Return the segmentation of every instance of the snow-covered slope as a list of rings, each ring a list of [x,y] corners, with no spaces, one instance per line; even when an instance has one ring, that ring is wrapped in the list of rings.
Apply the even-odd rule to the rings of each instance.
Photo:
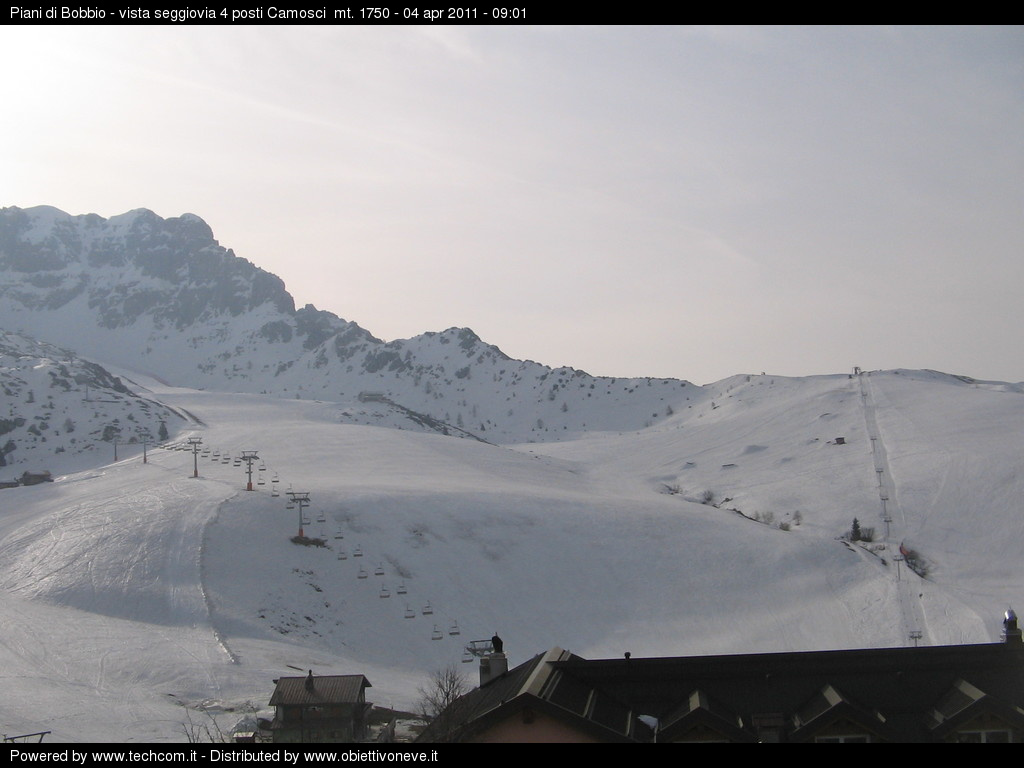
[[[72,352],[21,335],[0,331],[0,390],[2,394],[0,419],[0,479],[9,480],[23,472],[48,471],[56,465],[63,468],[92,466],[113,456],[116,444],[154,443],[188,421],[188,416],[131,391],[124,382],[96,363],[79,358]]]
[[[513,664],[556,644],[588,657],[722,653],[905,645],[992,641],[998,639],[1002,610],[1020,598],[1024,435],[1024,387],[918,370],[797,378],[740,375],[702,388],[668,379],[611,379],[509,358],[465,328],[384,343],[355,324],[309,306],[296,310],[281,281],[221,247],[201,219],[190,214],[166,220],[142,209],[108,219],[41,208],[0,210],[0,436],[0,461],[12,479],[24,470],[51,470],[55,482],[0,490],[0,674],[15,708],[0,713],[5,734],[50,730],[61,741],[182,740],[203,709],[238,710],[265,706],[275,677],[295,671],[366,674],[375,701],[407,708],[432,670],[462,659],[464,642],[501,633]],[[286,505],[290,491],[310,493],[307,521]],[[241,451],[258,451],[250,492]],[[170,435],[163,448],[142,450],[164,426]]]
[[[502,634],[513,664],[557,643],[587,657],[688,654],[905,645],[909,627],[929,643],[997,641],[1001,611],[1017,598],[1024,574],[1015,546],[1024,532],[1014,500],[1024,489],[1017,465],[1024,429],[1020,387],[967,381],[925,371],[808,378],[736,377],[709,388],[708,396],[646,430],[517,447],[338,422],[334,403],[175,389],[151,381],[143,394],[202,421],[175,436],[174,448],[197,436],[209,454],[167,449],[66,476],[46,485],[0,491],[0,614],[9,628],[0,650],[6,690],[25,705],[6,715],[8,733],[52,729],[58,740],[182,739],[187,707],[265,705],[275,677],[298,669],[368,675],[374,701],[408,707],[431,669],[461,659],[464,641]],[[930,566],[927,578],[898,567],[894,557],[903,540]],[[258,450],[253,492],[245,491],[245,466],[229,461],[243,450]],[[876,532],[874,543],[841,540],[854,516]],[[288,489],[311,494],[306,523],[286,507]],[[291,542],[300,525],[320,546]],[[881,488],[888,494],[889,537],[882,522]]]

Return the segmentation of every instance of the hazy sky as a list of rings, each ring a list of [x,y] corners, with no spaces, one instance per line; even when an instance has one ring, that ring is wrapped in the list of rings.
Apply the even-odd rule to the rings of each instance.
[[[191,211],[207,220],[221,244],[282,278],[298,304],[314,303],[388,340],[465,325],[512,356],[614,376],[673,376],[703,384],[735,373],[816,374],[891,367],[932,368],[990,379],[1024,381],[1024,27],[240,27],[28,27],[0,27],[0,206],[52,205],[74,214],[114,215],[144,206],[167,218]]]

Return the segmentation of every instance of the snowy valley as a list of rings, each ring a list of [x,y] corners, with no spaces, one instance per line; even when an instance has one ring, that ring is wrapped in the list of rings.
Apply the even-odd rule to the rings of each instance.
[[[279,280],[218,246],[199,217],[162,220],[146,211],[103,220],[43,208],[0,212],[0,428],[0,481],[47,469],[55,482],[0,489],[0,667],[12,703],[2,714],[6,734],[50,730],[55,741],[182,741],[189,715],[265,707],[276,677],[302,672],[367,675],[375,703],[408,709],[431,671],[462,660],[466,642],[501,634],[512,665],[557,644],[590,659],[908,645],[998,641],[1003,610],[1022,601],[1024,384],[980,381],[933,371],[891,370],[797,378],[747,373],[702,386],[672,379],[613,379],[509,358],[464,328],[385,343],[348,321],[309,306],[297,311]],[[307,509],[288,509],[288,490],[310,494]],[[256,451],[251,492],[241,452]],[[299,528],[320,546],[293,543]],[[915,572],[898,553],[916,553]],[[866,541],[849,536],[855,518]]]

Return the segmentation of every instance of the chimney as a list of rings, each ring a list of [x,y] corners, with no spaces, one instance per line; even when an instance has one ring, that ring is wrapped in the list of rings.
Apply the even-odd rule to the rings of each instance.
[[[1010,644],[1021,644],[1024,640],[1022,640],[1022,631],[1018,625],[1018,620],[1016,615],[1012,608],[1009,608],[1005,614],[1003,622],[1004,627],[1003,638],[1005,643]]]
[[[502,652],[494,652],[480,658],[480,688],[484,687],[494,680],[508,672],[508,661],[506,655]]]
[[[503,642],[496,631],[491,640],[491,653],[481,657],[480,666],[480,684],[481,688],[508,672],[508,662],[503,650]]]

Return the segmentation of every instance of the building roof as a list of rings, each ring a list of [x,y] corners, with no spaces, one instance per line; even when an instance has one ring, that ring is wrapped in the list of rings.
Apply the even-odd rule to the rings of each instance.
[[[715,704],[701,708],[756,735],[755,721],[768,715],[782,715],[786,731],[797,738],[813,734],[812,724],[842,717],[883,739],[897,741],[933,741],[936,734],[933,712],[966,709],[968,705],[983,700],[1012,716],[1024,717],[1024,645],[997,643],[993,644],[714,656],[588,660],[577,657],[552,664],[559,670],[631,704],[637,711],[657,718],[664,727],[687,710],[683,703],[697,690]]]
[[[364,675],[332,675],[314,676],[311,671],[307,676],[295,677],[282,677],[276,681],[276,687],[269,702],[270,706],[309,706],[360,702],[365,688],[372,686]]]
[[[445,714],[445,727],[457,739],[473,736],[526,707],[550,715],[581,732],[606,741],[650,741],[656,738],[644,721],[658,722],[657,740],[719,737],[731,741],[807,741],[845,728],[883,742],[939,742],[980,716],[993,716],[1019,734],[1024,734],[1024,646],[1019,641],[990,644],[688,657],[627,658],[588,660],[555,647],[458,699]],[[432,723],[419,740],[439,741],[440,732]]]
[[[560,648],[556,647],[533,658],[461,697],[429,725],[417,740],[431,742],[467,739],[521,710],[529,709],[549,715],[584,733],[605,741],[649,741],[654,733],[628,706],[617,701],[609,695],[580,684],[575,678],[561,674],[552,664],[557,661],[566,661],[580,658]]]

